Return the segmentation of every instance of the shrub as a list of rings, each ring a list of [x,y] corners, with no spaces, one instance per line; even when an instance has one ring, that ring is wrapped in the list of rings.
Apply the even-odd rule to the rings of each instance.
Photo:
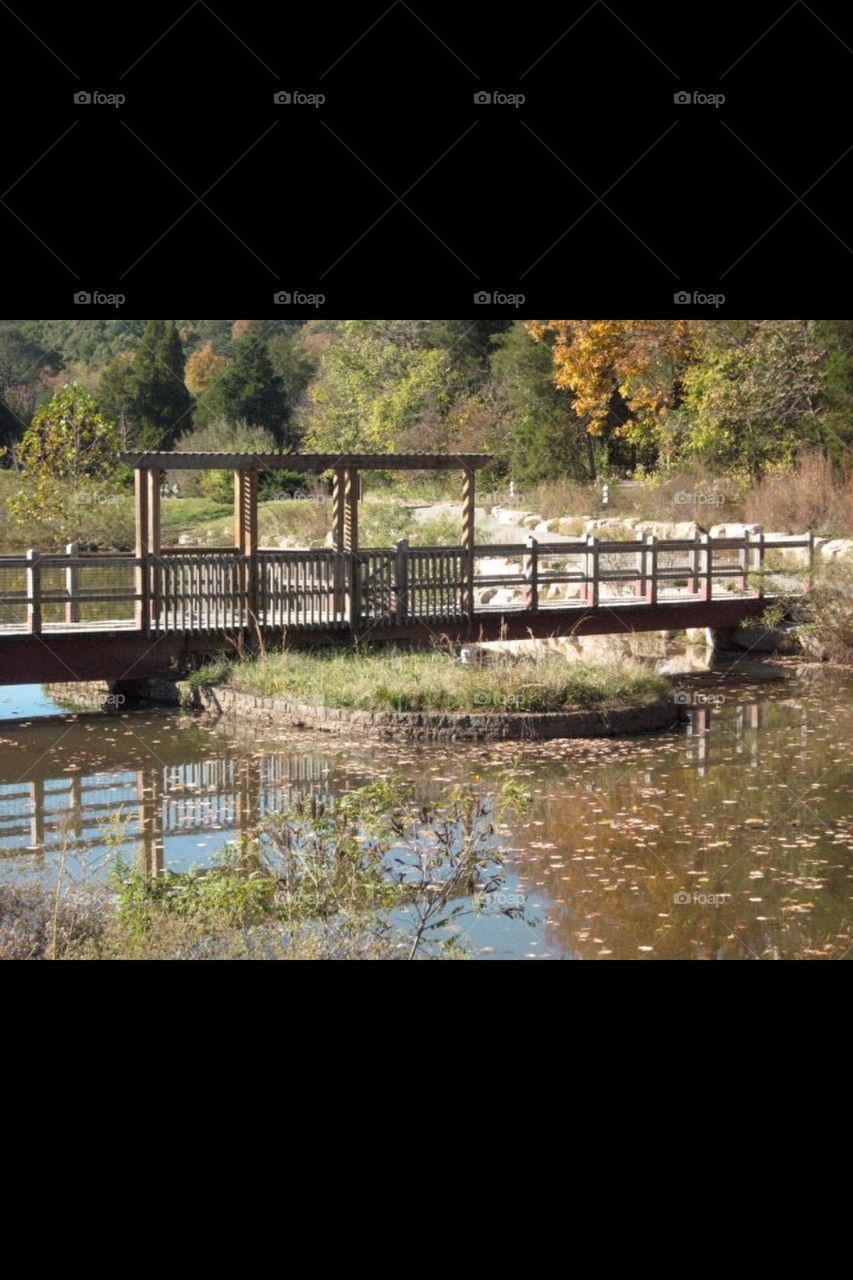
[[[840,536],[853,534],[853,459],[848,455],[840,465],[832,462],[825,454],[817,450],[804,453],[794,466],[787,466],[767,475],[746,495],[744,508],[747,520],[762,524],[765,530],[798,533],[810,530],[816,533]]]

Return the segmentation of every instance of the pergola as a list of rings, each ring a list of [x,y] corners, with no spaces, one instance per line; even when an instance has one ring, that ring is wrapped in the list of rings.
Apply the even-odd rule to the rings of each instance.
[[[318,475],[329,471],[333,472],[333,540],[336,551],[358,551],[358,508],[359,472],[368,471],[458,470],[462,472],[462,548],[472,555],[474,547],[475,506],[475,473],[492,460],[489,454],[286,454],[254,454],[170,451],[121,454],[123,462],[134,469],[136,504],[136,556],[159,555],[162,549],[160,499],[163,473],[168,470],[233,470],[235,485],[235,548],[247,556],[258,550],[258,472],[268,470],[284,470]]]

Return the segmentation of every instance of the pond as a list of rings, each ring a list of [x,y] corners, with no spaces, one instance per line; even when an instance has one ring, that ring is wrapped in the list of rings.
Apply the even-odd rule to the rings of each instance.
[[[409,778],[423,797],[436,799],[454,782],[473,782],[486,789],[517,776],[531,793],[531,805],[502,835],[508,877],[502,891],[457,924],[467,949],[484,958],[684,959],[841,958],[851,955],[853,852],[853,673],[804,666],[779,682],[708,678],[692,688],[686,729],[629,739],[434,746],[342,740],[288,730],[243,735],[233,723],[214,723],[168,711],[37,719],[41,706],[31,695],[12,694],[10,702],[34,718],[0,725],[0,879],[50,878],[103,876],[119,853],[156,869],[206,865],[221,846],[297,793],[329,796],[387,775]],[[522,909],[520,919],[503,914],[506,907]]]

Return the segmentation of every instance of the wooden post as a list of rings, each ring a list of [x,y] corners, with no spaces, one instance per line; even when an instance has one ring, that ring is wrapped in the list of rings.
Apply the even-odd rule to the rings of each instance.
[[[161,552],[161,487],[163,472],[157,468],[147,471],[148,500],[147,505],[148,532],[146,541],[149,564],[150,619],[152,628],[157,631],[161,612],[162,596]]]
[[[649,605],[656,605],[658,596],[658,586],[657,571],[658,565],[657,536],[652,534],[645,537],[648,553],[648,571],[646,600]]]
[[[66,569],[66,590],[67,598],[65,608],[65,620],[67,624],[77,623],[80,619],[79,601],[78,596],[80,584],[80,567],[68,565]],[[79,555],[79,543],[73,542],[66,545],[66,557],[75,558]]]
[[[691,595],[696,595],[698,588],[699,564],[701,542],[698,528],[694,534],[694,546],[691,554],[692,560],[692,572],[688,584],[688,588]]]
[[[588,606],[592,608],[598,607],[599,599],[599,564],[598,541],[595,535],[587,535],[586,572],[587,579],[586,588],[586,598]]]
[[[462,547],[463,551],[462,562],[463,571],[462,576],[461,613],[472,619],[474,612],[474,562],[475,540],[475,474],[475,469],[466,466],[463,475],[462,508]]]
[[[360,568],[357,554],[358,548],[358,469],[346,465],[341,472],[339,505],[341,513],[342,545],[344,552],[348,553],[350,568],[349,614],[348,619],[350,626],[355,627],[358,623],[360,612]]]
[[[709,534],[705,533],[702,537],[702,546],[704,554],[703,575],[700,593],[700,598],[704,601],[711,601],[713,591],[713,553],[712,540]]]
[[[741,572],[738,578],[738,586],[741,591],[745,591],[747,586],[747,577],[749,569],[751,552],[750,543],[750,534],[745,531],[744,540],[744,547],[739,550],[738,555]]]
[[[358,469],[348,465],[343,471],[343,493],[342,497],[343,511],[343,545],[346,550],[353,551],[358,550],[358,502],[359,482]]]
[[[37,634],[42,631],[41,586],[41,572],[40,568],[41,554],[38,549],[29,549],[26,555],[27,563],[27,594],[29,598],[27,607],[28,621],[28,629],[30,633]]]
[[[637,598],[645,599],[646,593],[646,567],[645,534],[641,535],[642,547],[636,554],[636,569],[638,576],[634,584],[634,593]]]
[[[395,542],[395,586],[393,611],[397,625],[401,625],[405,622],[408,612],[408,558],[409,544],[407,540],[403,539]]]
[[[135,616],[137,629],[147,636],[150,628],[148,539],[149,533],[148,510],[148,499],[149,493],[146,472],[141,468],[137,467],[134,473],[135,491],[135,558],[140,561],[135,570],[135,593],[138,598],[135,603]]]
[[[809,566],[807,582],[807,589],[810,593],[813,589],[814,583],[814,559],[815,555],[814,538],[814,533],[811,529],[808,534],[808,539],[809,551],[808,562]]]
[[[539,605],[538,582],[538,541],[533,535],[528,535],[526,541],[527,553],[524,558],[523,567],[525,582],[525,608],[533,613],[538,610]]]
[[[235,526],[235,546],[244,559],[241,564],[238,578],[241,597],[241,612],[245,608],[244,625],[248,625],[251,616],[258,617],[259,596],[258,587],[258,571],[257,472],[253,470],[238,470],[234,472],[235,488],[234,522]]]
[[[345,517],[345,504],[344,500],[345,488],[345,474],[343,468],[336,468],[334,474],[332,496],[333,518],[332,528],[333,538],[333,544],[336,551],[342,551],[345,547],[344,535]]]
[[[759,598],[764,598],[764,571],[765,549],[765,540],[763,531],[757,535],[757,568],[758,576],[757,593]]]

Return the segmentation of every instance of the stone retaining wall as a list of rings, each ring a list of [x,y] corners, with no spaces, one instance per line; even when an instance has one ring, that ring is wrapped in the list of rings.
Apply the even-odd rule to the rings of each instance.
[[[365,711],[298,703],[280,696],[265,696],[243,693],[227,687],[200,690],[200,703],[209,710],[267,724],[284,724],[349,736],[358,735],[428,741],[471,741],[525,739],[583,738],[624,735],[664,729],[676,725],[683,717],[683,709],[666,698],[635,706],[611,706],[588,710],[538,713],[499,712],[495,713],[396,712]]]

